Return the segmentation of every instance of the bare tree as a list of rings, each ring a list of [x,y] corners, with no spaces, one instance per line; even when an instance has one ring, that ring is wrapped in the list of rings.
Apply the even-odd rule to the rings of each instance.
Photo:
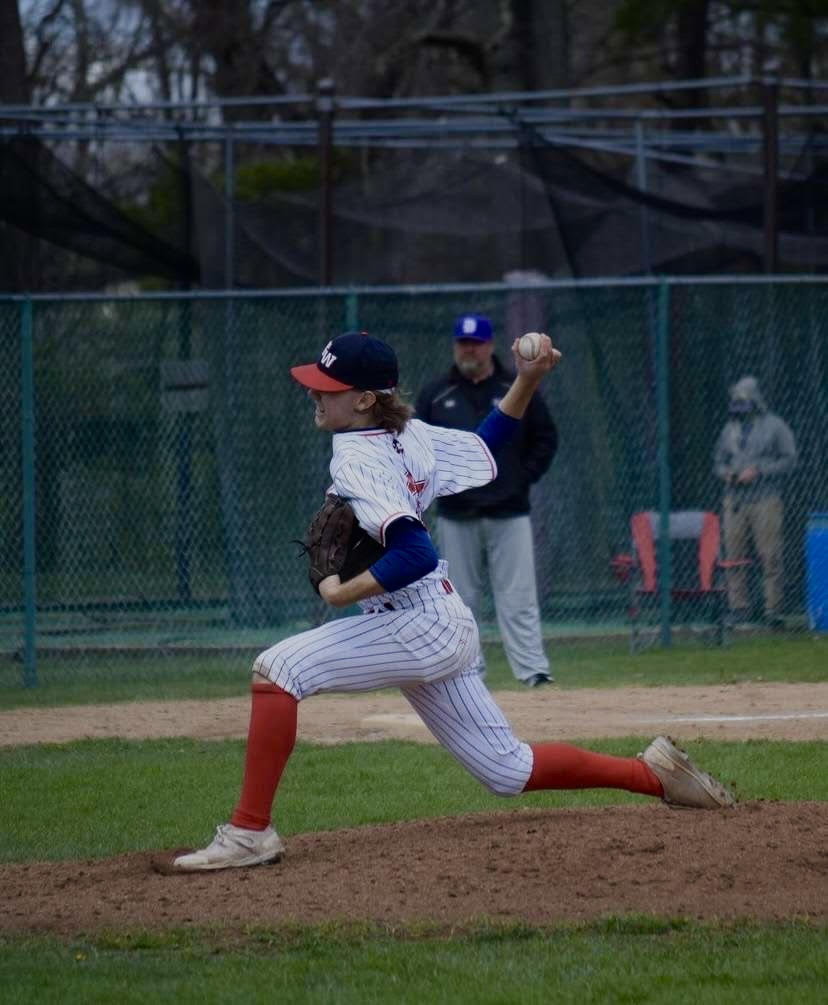
[[[106,4],[80,0],[61,0],[26,6],[22,26],[16,0],[0,0],[0,69],[7,101],[11,78],[23,99],[89,101],[259,96],[312,92],[319,77],[333,77],[339,93],[381,97],[500,90],[544,89],[661,78],[687,79],[748,70],[759,73],[774,67],[806,77],[824,70],[828,49],[825,30],[828,0],[314,0],[114,0]],[[29,68],[21,71],[21,26]]]
[[[616,45],[610,48],[608,62],[618,71],[629,75],[631,63],[636,77],[643,76],[649,68],[656,69],[662,78],[695,79],[710,75],[741,73],[786,73],[807,77],[825,66],[828,44],[825,31],[828,7],[825,0],[664,0],[620,0],[615,9],[613,32]]]

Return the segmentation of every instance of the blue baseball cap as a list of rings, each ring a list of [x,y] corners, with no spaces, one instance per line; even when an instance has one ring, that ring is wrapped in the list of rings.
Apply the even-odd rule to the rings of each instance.
[[[460,316],[456,321],[454,327],[454,337],[458,339],[467,339],[482,342],[490,341],[492,337],[492,326],[490,320],[486,317],[474,314]]]
[[[292,377],[303,386],[320,391],[339,391],[352,389],[377,391],[394,389],[398,382],[398,363],[393,349],[386,343],[363,332],[349,332],[338,336],[329,341],[323,349],[317,362],[293,367],[290,371]]]

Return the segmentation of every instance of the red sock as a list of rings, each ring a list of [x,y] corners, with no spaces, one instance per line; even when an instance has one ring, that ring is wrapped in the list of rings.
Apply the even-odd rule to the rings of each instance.
[[[533,756],[533,769],[524,791],[551,789],[615,788],[641,794],[661,797],[664,792],[658,778],[644,762],[636,758],[617,757],[595,753],[562,743],[547,743],[532,746]]]
[[[230,821],[235,826],[257,830],[264,830],[270,823],[272,805],[281,775],[294,746],[297,728],[297,699],[273,684],[255,683],[251,686],[252,698],[243,779],[240,797]]]

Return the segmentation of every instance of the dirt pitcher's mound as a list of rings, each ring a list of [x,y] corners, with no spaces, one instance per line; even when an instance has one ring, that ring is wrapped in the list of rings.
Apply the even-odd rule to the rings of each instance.
[[[518,920],[538,924],[633,913],[700,919],[828,920],[828,803],[774,803],[752,802],[725,811],[679,811],[656,804],[577,810],[516,810],[293,836],[281,864],[248,869],[170,876],[153,869],[153,860],[164,853],[136,853],[100,861],[36,863],[0,867],[0,881],[6,909],[0,915],[0,932],[48,931],[69,937],[103,928],[155,928],[187,925],[372,920],[385,923],[425,922],[460,923],[474,919]]]

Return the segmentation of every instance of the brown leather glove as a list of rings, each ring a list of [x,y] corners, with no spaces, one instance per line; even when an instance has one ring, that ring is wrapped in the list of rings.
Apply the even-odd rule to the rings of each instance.
[[[384,552],[383,547],[360,528],[353,510],[347,501],[335,494],[328,494],[323,504],[313,517],[307,529],[303,543],[309,562],[308,579],[317,593],[321,580],[337,573],[344,582],[369,568]]]

